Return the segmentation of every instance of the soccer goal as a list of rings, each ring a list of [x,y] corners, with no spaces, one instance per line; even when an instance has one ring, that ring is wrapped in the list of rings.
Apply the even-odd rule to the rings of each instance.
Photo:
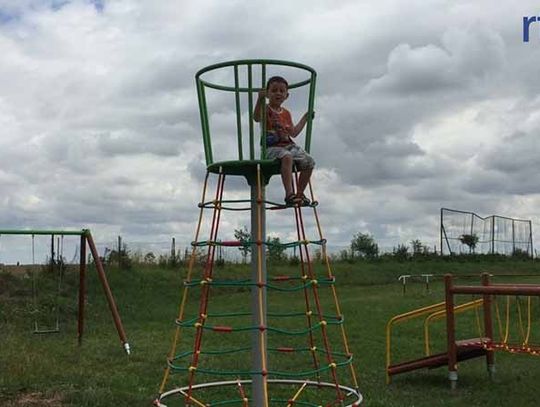
[[[532,258],[533,252],[532,221],[495,215],[483,217],[471,212],[445,208],[441,208],[440,217],[440,250],[442,255],[461,254],[481,254],[526,255]]]

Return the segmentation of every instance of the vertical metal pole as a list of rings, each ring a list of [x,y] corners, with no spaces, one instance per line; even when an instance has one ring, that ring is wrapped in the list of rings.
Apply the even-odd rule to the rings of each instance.
[[[474,234],[474,213],[472,213],[471,216],[471,226],[470,231],[471,239],[473,238]],[[472,249],[474,247],[472,246],[468,249],[470,249],[470,253]],[[474,243],[474,240],[473,241]]]
[[[448,364],[448,375],[451,387],[452,390],[456,389],[458,377],[457,368],[457,349],[455,339],[455,325],[453,289],[453,284],[452,277],[449,273],[444,276],[445,285],[446,303],[447,340]]]
[[[515,221],[516,220],[512,219],[512,255],[514,255],[516,254],[515,239]]]
[[[264,206],[258,200],[259,198],[257,181],[253,179],[250,184],[251,190],[251,268],[252,270],[251,277],[253,284],[251,292],[251,299],[252,321],[253,326],[266,327],[266,317],[267,313],[266,304],[266,288],[267,276],[265,246],[263,245],[266,234],[266,223]],[[264,369],[266,365],[266,331],[257,330],[252,333],[252,369],[253,373],[252,378],[253,405],[263,407],[268,406],[268,402],[265,389],[266,385],[266,379]],[[260,188],[261,188],[260,196],[264,201],[265,189],[261,182]],[[260,294],[263,297],[261,302]]]
[[[492,219],[491,242],[492,247],[491,248],[491,254],[495,254],[495,216],[492,216],[491,219]]]
[[[121,240],[122,240],[121,236],[118,236],[118,241],[117,258],[118,266],[120,269],[121,265],[122,249],[122,245]]]
[[[79,293],[78,316],[78,344],[81,345],[84,331],[84,317],[85,309],[86,287],[86,237],[83,233],[80,238],[80,254],[79,277]]]
[[[441,208],[440,213],[440,254],[442,257],[443,253],[443,208]]]
[[[529,221],[529,236],[530,250],[530,254],[531,258],[534,258],[533,244],[532,231],[532,221]]]
[[[484,323],[484,334],[491,348],[493,339],[493,332],[492,309],[492,296],[489,294],[485,294],[483,297]],[[495,363],[494,352],[492,348],[486,350],[486,359],[488,374],[492,379],[495,372]],[[490,278],[488,273],[483,273],[481,278],[483,286],[490,286]]]
[[[53,233],[51,236],[51,250],[49,266],[52,273],[53,269],[54,271],[55,253],[55,248],[54,239],[55,235]]]

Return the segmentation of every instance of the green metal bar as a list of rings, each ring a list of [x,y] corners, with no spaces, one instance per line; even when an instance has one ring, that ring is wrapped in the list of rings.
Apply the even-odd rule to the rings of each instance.
[[[315,96],[316,78],[316,73],[312,72],[310,84],[309,94],[308,107],[308,116],[306,132],[305,147],[305,151],[309,153],[311,144],[312,124],[313,119],[314,103]]]
[[[255,131],[255,124],[253,120],[254,94],[265,87],[268,65],[297,68],[308,73],[308,78],[289,84],[289,90],[309,85],[308,110],[308,120],[306,128],[305,151],[310,152],[311,147],[312,127],[313,129],[312,118],[314,108],[316,81],[316,71],[309,66],[289,61],[266,59],[248,59],[244,60],[230,61],[212,65],[199,70],[196,74],[196,78],[204,146],[206,163],[208,167],[214,162],[212,150],[211,132],[207,102],[205,92],[208,88],[235,93],[237,134],[238,153],[239,161],[242,162],[248,159],[243,153],[243,138],[241,109],[242,93],[246,93],[248,97],[249,160],[255,160],[257,154],[261,160],[266,158],[266,115],[263,114],[261,127]],[[231,86],[213,83],[204,79],[205,74],[211,71],[232,67],[234,71],[234,82]],[[260,88],[254,87],[254,67],[261,66],[262,82]],[[239,69],[247,69],[248,82],[246,86],[241,86],[243,82],[240,76],[244,71]],[[260,151],[256,152],[255,135],[260,133]]]
[[[230,61],[211,65],[202,69],[197,72],[196,77],[198,79],[207,72],[221,68],[237,65],[254,65],[259,64],[276,65],[294,67],[304,70],[312,74],[316,73],[314,69],[306,65],[288,61],[267,59],[254,59],[250,60],[244,60]],[[205,82],[205,85],[211,88],[222,90],[235,91],[234,87],[228,87]],[[310,80],[289,84],[290,89],[302,86],[310,82]],[[239,91],[243,91],[248,92],[250,89],[246,88]]]
[[[200,80],[204,85],[206,87],[217,90],[233,92],[248,93],[251,91],[263,89],[264,87],[252,89],[245,87],[239,87],[237,88],[224,85],[213,84],[213,83],[202,80]],[[291,89],[299,88],[308,84],[311,82],[311,78],[300,82],[290,84],[288,88]]]
[[[207,111],[206,96],[204,88],[205,84],[197,79],[197,91],[199,104],[199,108],[201,123],[201,127],[203,135],[203,141],[205,153],[205,157],[207,166],[213,163],[212,151],[211,142],[209,131],[209,127]]]
[[[253,92],[252,87],[252,66],[250,63],[248,66],[248,83],[249,95],[248,99],[249,119],[249,139],[250,157],[251,161],[255,159],[254,136],[253,112],[253,103],[252,96]]]
[[[237,136],[238,146],[239,160],[243,160],[242,136],[241,110],[240,101],[240,93],[238,92],[239,84],[238,67],[236,64],[234,67],[235,87],[236,91],[235,92],[236,114],[237,130]]]
[[[87,229],[77,231],[69,230],[18,230],[15,229],[11,230],[0,230],[0,235],[60,235],[67,236],[71,235],[76,236],[80,236],[87,235],[88,231]]]
[[[267,145],[266,141],[267,133],[267,125],[266,120],[267,122],[266,107],[266,98],[265,98],[262,105],[263,111],[262,125],[261,132],[262,132],[261,137],[261,154],[260,159],[266,159],[266,151]],[[266,64],[262,64],[261,69],[262,67],[261,83],[262,81],[261,87],[264,89],[266,86]]]

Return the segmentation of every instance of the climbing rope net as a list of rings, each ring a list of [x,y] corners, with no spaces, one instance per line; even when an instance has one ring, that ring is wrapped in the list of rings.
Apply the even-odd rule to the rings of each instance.
[[[524,353],[536,356],[540,356],[540,338],[533,332],[540,329],[540,306],[539,297],[525,296],[494,296],[494,301],[493,314],[495,318],[494,334],[492,338],[484,338],[479,334],[482,346],[487,350],[497,350],[506,351],[512,353]],[[483,332],[478,307],[475,307],[475,314],[476,325],[479,333]]]
[[[256,222],[261,226],[264,210],[293,210],[297,240],[280,244],[285,248],[297,248],[299,253],[299,269],[296,274],[282,274],[269,270],[267,278],[263,276],[262,254],[272,243],[263,238],[260,226],[256,239],[241,241],[219,240],[219,228],[222,212],[232,210],[251,210],[252,200],[224,200],[223,195],[226,175],[219,171],[214,198],[207,201],[208,171],[204,183],[199,216],[186,276],[173,340],[158,397],[155,401],[155,406],[191,405],[198,406],[253,405],[252,386],[255,377],[262,381],[267,405],[293,406],[358,406],[362,401],[347,335],[335,285],[336,281],[330,266],[312,187],[308,185],[311,203],[308,209],[314,212],[316,238],[309,239],[306,230],[304,209],[298,206],[289,208],[263,198],[260,166],[257,168]],[[215,264],[216,248],[223,247],[251,247],[252,253],[257,250],[256,278],[226,278],[217,274]],[[203,240],[200,236],[204,213],[211,211],[211,225],[208,239]],[[310,246],[320,246],[323,272],[314,266]],[[198,276],[196,271],[201,250],[207,251]],[[171,390],[167,389],[173,373],[179,373],[179,379]],[[250,299],[257,302],[259,315],[254,315],[248,304]],[[260,370],[253,370],[252,358],[260,358]],[[190,301],[191,291],[195,291],[199,302]],[[251,352],[255,341],[259,346],[260,354]]]

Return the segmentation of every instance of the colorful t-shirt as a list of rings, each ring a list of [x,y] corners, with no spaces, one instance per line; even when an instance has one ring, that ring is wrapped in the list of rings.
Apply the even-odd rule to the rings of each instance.
[[[286,146],[294,143],[288,134],[293,130],[293,124],[291,114],[287,109],[281,108],[278,110],[273,109],[269,106],[267,106],[267,116],[266,120],[267,138],[267,146]]]

